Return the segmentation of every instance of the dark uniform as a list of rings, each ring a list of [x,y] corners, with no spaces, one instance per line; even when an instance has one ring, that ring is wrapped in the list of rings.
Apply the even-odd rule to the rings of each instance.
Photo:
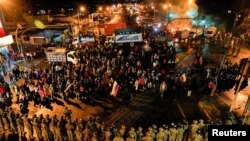
[[[80,120],[76,126],[76,132],[75,130],[76,136],[76,140],[79,141],[83,141],[83,125],[81,121]]]
[[[70,119],[69,118],[65,126],[67,131],[68,141],[73,141],[73,126]]]

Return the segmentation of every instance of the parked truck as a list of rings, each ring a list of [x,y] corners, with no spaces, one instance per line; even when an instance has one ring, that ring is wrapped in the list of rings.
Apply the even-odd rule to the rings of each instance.
[[[48,62],[70,62],[74,64],[77,64],[79,60],[77,56],[75,55],[75,51],[67,51],[67,49],[65,48],[51,47],[49,47],[45,49],[45,51],[46,57]]]

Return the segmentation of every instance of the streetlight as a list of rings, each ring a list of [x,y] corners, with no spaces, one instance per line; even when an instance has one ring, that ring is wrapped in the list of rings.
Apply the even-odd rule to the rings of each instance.
[[[153,12],[154,12],[153,17],[155,17],[155,6],[150,7],[152,8]]]
[[[234,29],[236,26],[239,19],[242,15],[240,14],[244,11],[235,12],[231,10],[228,10],[228,14],[232,14],[231,13],[235,14],[235,16],[233,26],[232,28]]]
[[[81,6],[80,8],[80,12],[85,12],[85,10],[86,10],[84,6]]]
[[[103,9],[101,6],[100,6],[98,9],[100,13]]]
[[[15,37],[16,43],[18,50],[19,54],[21,52],[19,44],[18,37],[16,36],[18,36],[17,32],[19,32],[17,31],[22,29],[22,25],[21,24],[17,24],[17,27],[15,33]]]
[[[17,36],[17,31],[20,29],[22,29],[22,26],[19,24],[17,24],[16,35],[16,41],[19,48],[19,53],[20,51],[23,55],[23,60],[25,67],[27,67],[27,63],[23,48],[22,44],[22,40],[20,39],[20,46],[19,43]],[[29,28],[28,28],[22,31],[20,35],[20,38],[22,38],[22,37],[26,31],[27,32],[29,30],[34,29],[38,29],[38,27],[31,27]]]
[[[80,10],[78,14],[79,25],[80,25],[80,21],[81,21],[80,15],[84,15],[84,13],[86,10],[87,9],[83,6],[80,6],[79,10]]]

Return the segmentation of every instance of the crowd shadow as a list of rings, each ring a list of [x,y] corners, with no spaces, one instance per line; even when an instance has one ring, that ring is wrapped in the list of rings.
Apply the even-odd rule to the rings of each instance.
[[[65,99],[65,102],[70,105],[72,105],[80,109],[82,109],[80,105],[77,103],[75,103],[68,99]]]
[[[54,98],[53,101],[53,103],[55,103],[60,106],[65,106],[64,103],[56,98]]]

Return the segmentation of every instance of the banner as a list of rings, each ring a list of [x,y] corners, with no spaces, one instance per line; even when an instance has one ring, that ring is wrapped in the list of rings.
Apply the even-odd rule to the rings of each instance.
[[[119,84],[116,82],[118,81],[114,81],[111,93],[110,95],[114,96],[115,98],[117,95],[120,87]]]
[[[139,33],[137,34],[128,34],[116,35],[115,38],[115,43],[125,43],[138,42],[142,42],[143,41],[142,34],[143,33]]]

